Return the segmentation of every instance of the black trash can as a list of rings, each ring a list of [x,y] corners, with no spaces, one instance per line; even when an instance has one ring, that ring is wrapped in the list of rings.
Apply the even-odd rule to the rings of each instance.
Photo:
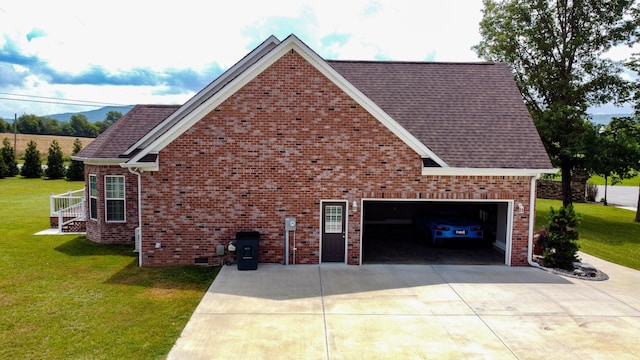
[[[259,232],[237,232],[235,242],[236,250],[237,270],[256,270],[258,265],[258,260],[259,242],[260,236]]]

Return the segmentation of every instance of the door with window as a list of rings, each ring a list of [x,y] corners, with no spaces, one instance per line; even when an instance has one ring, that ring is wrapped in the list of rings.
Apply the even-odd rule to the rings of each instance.
[[[345,260],[346,222],[346,204],[339,202],[327,202],[322,204],[322,262],[344,262]]]

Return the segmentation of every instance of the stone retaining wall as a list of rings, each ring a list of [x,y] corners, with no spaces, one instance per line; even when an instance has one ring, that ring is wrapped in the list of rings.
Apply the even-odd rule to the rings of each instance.
[[[537,197],[543,199],[562,200],[562,182],[558,180],[537,180]],[[575,202],[586,202],[586,183],[588,179],[588,174],[583,171],[578,171],[573,175],[572,184],[572,200]]]

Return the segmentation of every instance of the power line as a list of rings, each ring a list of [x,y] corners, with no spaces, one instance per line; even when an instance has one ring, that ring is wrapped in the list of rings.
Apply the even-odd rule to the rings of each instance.
[[[65,99],[61,98],[40,96],[21,94],[10,93],[0,92],[1,95],[15,96],[19,97],[23,97],[26,99],[14,98],[0,97],[0,99],[18,101],[29,102],[46,103],[66,105],[81,106],[102,106],[106,105],[119,106],[125,106],[128,104],[123,104],[103,102],[92,101],[75,99]],[[57,100],[55,101],[33,100],[36,99],[40,99]]]
[[[87,104],[73,103],[60,102],[50,101],[39,100],[25,99],[18,99],[12,98],[0,97],[0,100],[8,100],[19,101],[36,103],[40,103],[57,104],[61,105],[78,106],[91,107],[104,106],[102,105],[95,104],[91,104],[85,103]]]

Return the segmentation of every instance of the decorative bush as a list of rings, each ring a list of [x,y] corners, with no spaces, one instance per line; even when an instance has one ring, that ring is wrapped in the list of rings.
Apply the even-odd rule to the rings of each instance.
[[[66,176],[67,180],[78,181],[84,180],[84,163],[80,161],[71,160],[71,165],[67,168]],[[82,144],[79,139],[75,138],[74,145],[72,155],[77,155],[82,149]]]
[[[595,202],[598,194],[598,189],[597,185],[589,182],[586,185],[586,200],[591,202]]]
[[[534,236],[534,244],[533,253],[536,255],[543,255],[545,249],[545,245],[549,239],[549,235],[546,229],[542,227]]]
[[[9,177],[13,177],[18,175],[19,171],[15,157],[15,152],[8,138],[3,138],[3,146],[0,152],[7,169],[5,176]]]
[[[28,142],[27,147],[25,154],[25,161],[22,167],[21,171],[21,175],[26,178],[38,178],[42,176],[42,170],[40,153],[37,149],[37,144],[32,140]]]
[[[577,256],[577,252],[579,248],[577,242],[579,235],[575,228],[579,225],[580,219],[574,210],[572,204],[566,207],[562,207],[557,211],[551,208],[548,225],[547,226],[548,238],[544,242],[544,265],[548,267],[565,269],[566,270],[573,270],[573,263],[579,260]]]
[[[53,140],[48,150],[47,167],[45,171],[45,177],[48,179],[59,179],[63,178],[65,174],[65,170],[63,162],[63,155],[62,150],[57,140]]]
[[[7,176],[8,172],[8,170],[3,158],[0,155],[0,179],[4,178]]]

